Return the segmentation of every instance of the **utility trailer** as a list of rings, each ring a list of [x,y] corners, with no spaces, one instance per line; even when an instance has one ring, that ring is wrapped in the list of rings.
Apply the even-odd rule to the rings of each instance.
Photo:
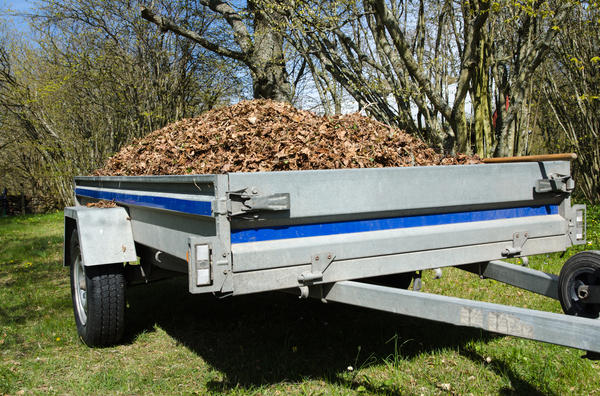
[[[187,273],[189,292],[240,295],[277,290],[292,291],[304,298],[311,297],[465,326],[582,349],[599,354],[600,348],[600,252],[589,251],[576,254],[567,261],[558,276],[499,260],[562,251],[573,245],[585,244],[585,205],[571,205],[570,194],[574,187],[568,160],[448,166],[302,171],[173,176],[75,177],[76,206],[65,208],[65,239],[64,264],[70,266],[72,296],[78,332],[85,343],[93,347],[118,343],[123,329],[126,286]],[[452,266],[559,300],[566,315],[418,292],[421,270]],[[102,208],[85,206],[101,200],[114,201],[118,207]],[[414,278],[413,290],[406,290]]]

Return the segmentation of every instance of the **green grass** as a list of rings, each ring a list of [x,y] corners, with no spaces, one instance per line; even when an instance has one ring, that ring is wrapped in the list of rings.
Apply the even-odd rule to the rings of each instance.
[[[62,213],[51,214],[0,219],[0,394],[281,394],[522,394],[600,394],[600,363],[582,359],[583,352],[577,350],[337,304],[323,304],[277,293],[218,299],[212,296],[189,296],[185,282],[171,281],[128,290],[128,329],[123,345],[101,349],[89,349],[77,337],[70,300],[68,270],[62,267]],[[434,292],[557,312],[561,312],[558,302],[454,269],[446,269],[442,280],[434,280],[429,272],[424,274],[424,291]],[[600,249],[599,208],[590,208],[588,237],[592,244],[570,250],[562,259],[558,253],[531,258],[531,267],[557,273],[568,256],[581,249]]]

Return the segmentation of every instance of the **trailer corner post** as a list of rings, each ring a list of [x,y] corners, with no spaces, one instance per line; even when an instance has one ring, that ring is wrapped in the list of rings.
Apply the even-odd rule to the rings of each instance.
[[[187,257],[188,265],[189,289],[190,293],[217,292],[227,293],[232,291],[232,264],[230,236],[231,232],[229,213],[227,209],[229,181],[227,175],[216,175],[214,179],[214,195],[211,206],[211,214],[213,218],[214,230],[214,236],[188,236],[188,252]]]

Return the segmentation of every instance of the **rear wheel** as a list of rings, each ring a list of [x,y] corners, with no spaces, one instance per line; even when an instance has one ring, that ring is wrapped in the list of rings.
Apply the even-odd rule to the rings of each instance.
[[[566,314],[591,318],[598,318],[600,311],[600,304],[590,303],[586,302],[586,294],[585,286],[600,286],[600,251],[585,251],[577,254],[568,259],[561,270],[559,277],[559,300],[563,309]]]
[[[121,339],[124,328],[125,294],[125,281],[122,264],[111,264],[85,267],[81,259],[77,230],[73,230],[70,244],[70,261],[71,290],[75,319],[79,336],[90,347],[113,345]]]

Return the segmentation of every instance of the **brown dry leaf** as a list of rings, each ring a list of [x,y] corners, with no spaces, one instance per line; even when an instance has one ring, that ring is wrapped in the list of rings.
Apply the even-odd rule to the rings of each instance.
[[[87,203],[86,205],[87,207],[104,208],[110,208],[117,207],[117,205],[115,201],[104,200],[100,200],[96,202]]]
[[[415,137],[357,113],[323,117],[307,111],[297,109],[288,104],[265,100],[242,101],[236,105],[211,110],[194,119],[183,119],[154,132],[124,148],[109,159],[105,167],[96,171],[95,175],[142,175],[271,171],[342,168],[385,167],[424,165],[440,165],[480,163],[479,157],[459,154],[456,158],[441,155]]]

